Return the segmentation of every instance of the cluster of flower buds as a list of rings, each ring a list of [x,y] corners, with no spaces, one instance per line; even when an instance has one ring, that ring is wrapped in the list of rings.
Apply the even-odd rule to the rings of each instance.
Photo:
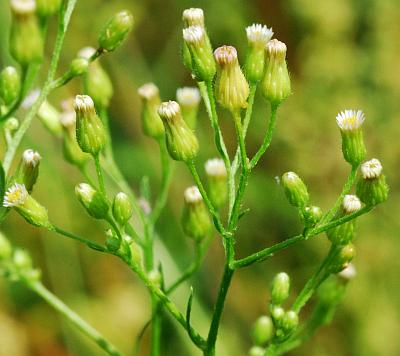
[[[199,190],[195,185],[186,189],[184,193],[184,206],[181,220],[183,229],[186,235],[192,238],[196,241],[200,241],[206,237],[210,233],[212,225],[211,220],[209,214]]]
[[[9,106],[16,101],[19,95],[21,88],[21,80],[20,75],[16,69],[12,66],[8,66],[3,69],[0,73],[0,99],[4,104],[5,106]]]
[[[174,160],[188,162],[194,159],[197,155],[199,147],[198,141],[195,135],[185,122],[182,116],[179,104],[174,101],[168,101],[161,104],[158,109],[158,113],[164,124],[167,148],[170,155]]]
[[[197,122],[197,115],[201,98],[199,89],[195,87],[184,87],[182,88],[178,88],[176,93],[176,97],[177,101],[181,107],[182,115],[185,121],[191,129],[195,129]]]
[[[208,160],[205,164],[205,170],[207,178],[208,188],[208,195],[213,205],[217,209],[219,209],[226,203],[228,192],[227,171],[224,163],[222,159],[217,158],[213,158]]]
[[[12,18],[10,38],[10,52],[14,59],[24,67],[31,63],[41,61],[43,57],[44,43],[36,12],[36,4],[35,0],[11,0],[10,6],[12,14]]]

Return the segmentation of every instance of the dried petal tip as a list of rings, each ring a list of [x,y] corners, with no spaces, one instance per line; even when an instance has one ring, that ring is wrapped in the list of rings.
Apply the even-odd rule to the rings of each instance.
[[[235,63],[237,62],[237,52],[234,46],[223,46],[218,48],[214,51],[214,56],[217,63],[222,66],[225,65]]]
[[[94,103],[91,97],[87,95],[77,95],[75,99],[74,105],[75,111],[82,113],[90,112],[94,110]]]
[[[16,183],[14,185],[9,188],[5,194],[3,204],[4,207],[10,207],[19,206],[23,205],[28,197],[28,193],[26,189],[24,184],[20,184]]]
[[[373,179],[377,178],[381,175],[382,171],[382,166],[379,160],[374,158],[369,161],[366,162],[361,165],[361,172],[364,179]]]
[[[25,164],[30,165],[34,167],[39,163],[42,157],[41,156],[38,152],[31,150],[33,149],[28,149],[23,152],[23,160]]]
[[[158,114],[162,117],[160,118],[170,119],[174,118],[176,115],[180,113],[180,108],[179,104],[175,101],[167,101],[169,102],[164,102],[160,105],[158,109]]]
[[[363,123],[365,119],[365,115],[364,114],[361,110],[344,110],[337,115],[336,120],[338,125],[341,130],[349,131],[358,129]]]
[[[346,214],[350,214],[355,212],[361,209],[362,204],[358,197],[355,195],[345,195],[344,199],[343,200],[342,207],[344,211]]]
[[[198,26],[204,26],[204,13],[202,9],[198,8],[188,8],[190,9],[185,9],[183,12],[183,20],[186,25],[191,26],[197,25]]]
[[[350,280],[357,276],[357,272],[353,264],[351,263],[349,263],[346,268],[341,271],[341,272],[337,274],[342,278],[346,280]]]
[[[266,25],[256,24],[252,24],[252,25],[247,27],[246,30],[247,38],[249,42],[254,43],[261,43],[265,45],[269,42],[272,37],[274,33],[273,34],[272,28],[268,28]]]
[[[197,186],[193,186],[188,188],[187,188],[184,193],[184,198],[186,203],[190,204],[197,203],[202,201],[202,197],[200,192]]]
[[[36,4],[35,0],[12,0],[10,4],[11,9],[15,14],[24,15],[33,13],[36,9]]]
[[[195,43],[199,42],[203,39],[205,32],[203,28],[199,26],[190,26],[190,27],[183,29],[183,38],[185,42],[190,43]]]
[[[199,104],[201,99],[200,92],[198,88],[192,87],[185,87],[181,88],[178,88],[176,94],[177,100],[181,105],[190,106],[195,106]]]
[[[138,95],[144,100],[149,100],[159,95],[159,90],[157,86],[153,83],[147,83],[138,88]]]
[[[218,158],[214,158],[208,160],[205,165],[206,174],[209,176],[218,176],[218,177],[222,176],[226,176],[227,174],[226,168],[223,160]]]

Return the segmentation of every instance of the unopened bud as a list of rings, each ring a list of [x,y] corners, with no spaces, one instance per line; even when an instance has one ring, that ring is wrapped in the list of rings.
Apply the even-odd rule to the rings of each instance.
[[[19,125],[19,120],[14,117],[10,117],[12,118],[7,119],[4,125],[4,129],[10,132],[11,133],[15,132],[18,129]]]
[[[305,207],[309,201],[309,196],[307,188],[305,184],[297,174],[293,172],[288,172],[282,175],[282,184],[287,198],[291,205],[301,208]]]
[[[12,15],[12,20],[10,38],[10,51],[15,60],[23,66],[26,66],[31,63],[41,61],[43,57],[44,44],[43,39],[35,13],[36,7],[35,0],[12,0],[10,4]]]
[[[246,60],[245,65],[245,73],[247,78],[251,83],[255,83],[259,82],[262,78],[264,72],[265,60],[265,48],[267,44],[273,36],[272,28],[268,28],[267,26],[259,24],[254,24],[246,28],[246,32],[248,43],[248,47]]]
[[[316,206],[306,206],[304,210],[302,216],[304,223],[305,227],[308,228],[315,226],[321,219],[323,215],[322,209],[320,207]]]
[[[292,311],[287,311],[289,312],[286,312],[283,318],[281,326],[284,331],[285,331],[286,335],[290,334],[291,333],[297,328],[299,321],[298,315],[296,312]]]
[[[210,199],[212,203],[217,209],[222,207],[226,203],[228,192],[227,172],[223,160],[218,158],[214,158],[207,161],[205,165],[205,169],[207,177],[208,187],[208,194]]]
[[[197,241],[199,241],[206,237],[210,233],[212,225],[210,217],[201,195],[197,187],[193,186],[186,189],[184,193],[184,205],[182,217],[182,226],[185,233],[186,234]]]
[[[82,151],[96,156],[103,148],[106,142],[106,133],[102,122],[96,113],[93,101],[90,96],[84,95],[77,95],[75,99],[75,104],[74,106],[76,114],[76,133],[77,141]]]
[[[286,273],[282,272],[276,275],[273,280],[271,287],[271,303],[274,305],[279,305],[281,304],[288,298],[290,289],[290,279],[289,277]]]
[[[152,83],[147,83],[138,88],[138,93],[141,99],[143,104],[141,116],[142,128],[144,134],[152,138],[157,139],[161,139],[164,135],[164,126],[162,121],[158,113],[158,108],[161,103],[158,87]]]
[[[225,108],[232,111],[236,111],[241,109],[247,107],[247,99],[249,95],[249,86],[245,77],[241,69],[238,61],[237,52],[235,48],[231,46],[223,46],[215,49],[214,56],[219,67],[215,83],[215,92],[217,101]]]
[[[8,106],[14,102],[18,98],[21,88],[21,79],[19,74],[17,70],[12,66],[8,66],[1,71],[0,76],[0,99],[2,99],[4,103]]]
[[[274,326],[272,320],[269,316],[263,316],[259,317],[255,323],[252,330],[252,339],[255,345],[257,345],[261,346],[266,344],[274,335]]]
[[[357,195],[363,203],[364,203],[368,206],[376,205],[383,202],[387,200],[389,189],[388,185],[387,185],[385,176],[382,173],[382,165],[378,159],[373,159],[366,162],[361,165],[361,172],[362,176],[359,180],[357,184]]]
[[[176,97],[177,101],[181,107],[182,115],[185,121],[191,129],[195,129],[197,122],[197,116],[199,105],[201,98],[199,89],[194,87],[186,87],[182,88],[178,88],[176,93]]]
[[[119,192],[115,197],[113,203],[113,215],[116,221],[122,226],[126,225],[127,221],[128,222],[131,217],[133,212],[133,208],[128,196],[124,193],[123,192]]]
[[[110,52],[114,50],[119,47],[126,38],[132,29],[133,25],[133,16],[129,11],[125,10],[114,15],[107,23],[103,28],[99,36],[98,43],[100,49]]]
[[[94,188],[90,185],[86,183],[81,183],[76,186],[75,191],[77,197],[88,213],[93,217],[97,219],[104,219],[107,215],[109,208],[108,202],[104,196]]]
[[[336,252],[335,256],[330,267],[331,274],[332,273],[338,273],[344,270],[350,263],[354,257],[355,255],[355,248],[353,244],[352,243],[348,243],[348,244],[339,247]]]
[[[87,72],[89,67],[89,63],[88,59],[84,58],[76,58],[71,61],[69,70],[72,77],[75,77],[83,74]]]
[[[185,27],[193,26],[197,26],[204,27],[204,13],[202,9],[200,8],[188,8],[183,11],[182,17]]]
[[[60,9],[62,2],[62,0],[34,0],[36,1],[37,11],[38,15],[42,17],[48,17],[56,14]]]
[[[282,307],[270,304],[270,310],[271,316],[273,320],[275,327],[280,327],[282,323],[283,319],[285,315],[285,311]]]
[[[49,132],[56,136],[60,136],[62,132],[62,126],[60,120],[60,114],[58,110],[47,101],[44,101],[40,107],[38,112],[37,115],[42,123],[46,128]]]
[[[35,226],[40,227],[45,227],[49,228],[51,225],[49,221],[48,216],[47,209],[45,208],[34,199],[29,194],[24,184],[15,183],[6,191],[3,202],[3,206],[7,208],[13,208],[29,223]]]
[[[337,123],[340,129],[342,138],[342,150],[344,158],[347,162],[354,166],[360,164],[365,158],[366,154],[366,150],[363,139],[362,126],[365,119],[364,113],[360,110],[345,110],[338,114],[336,118]]]
[[[18,174],[17,181],[24,184],[24,186],[30,194],[37,180],[39,173],[39,167],[41,159],[41,155],[37,152],[30,149],[26,149],[23,153]]]
[[[291,85],[286,60],[286,45],[275,38],[267,43],[266,48],[266,67],[261,86],[263,96],[274,105],[278,105],[288,97],[291,93]]]
[[[107,238],[105,242],[105,247],[106,245],[107,250],[114,253],[114,252],[118,251],[121,245],[121,239],[119,239],[117,235],[110,229],[106,231]]]
[[[175,101],[163,102],[159,107],[158,113],[163,122],[165,130],[167,148],[170,155],[174,160],[187,162],[193,160],[197,155],[199,147],[198,141],[195,135],[185,122],[182,117],[179,104]]]

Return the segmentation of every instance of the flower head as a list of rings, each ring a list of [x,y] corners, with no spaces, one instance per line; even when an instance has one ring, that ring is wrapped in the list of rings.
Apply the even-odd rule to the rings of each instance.
[[[221,176],[226,177],[227,173],[225,165],[223,160],[219,158],[214,158],[206,161],[205,166],[206,174],[209,176],[215,176],[219,177]]]
[[[168,120],[169,121],[173,121],[174,118],[179,114],[180,114],[180,108],[179,104],[175,101],[162,102],[158,109],[158,113],[162,119]]]
[[[342,207],[344,211],[346,214],[350,214],[355,212],[361,209],[361,202],[357,196],[355,195],[345,195],[345,196],[343,199]]]
[[[336,120],[338,125],[341,130],[348,131],[352,131],[358,129],[363,123],[365,119],[365,117],[364,113],[360,110],[344,110],[337,115]]]
[[[205,32],[204,28],[203,28],[199,26],[190,26],[190,27],[183,29],[183,38],[185,42],[190,43],[198,43],[204,38]]]
[[[74,107],[76,112],[82,114],[88,113],[88,112],[92,113],[94,110],[94,103],[91,97],[87,95],[77,95],[75,99]]]
[[[266,25],[256,24],[251,24],[253,25],[247,27],[246,30],[247,40],[248,38],[249,43],[266,45],[270,40],[272,37],[274,33],[273,34],[272,28],[268,28]]]
[[[182,88],[178,88],[176,94],[177,101],[183,106],[197,106],[200,102],[201,98],[199,89],[195,87],[184,87]]]
[[[237,50],[232,46],[228,46],[224,45],[224,46],[217,48],[214,52],[214,56],[217,63],[221,66],[237,63],[237,58],[238,58],[237,54]]]
[[[185,190],[184,195],[185,202],[188,204],[195,204],[201,202],[203,199],[199,190],[197,186],[191,186]]]
[[[4,197],[3,204],[4,207],[13,207],[18,206],[16,207],[23,205],[26,201],[29,195],[27,189],[26,189],[24,184],[15,183],[15,184],[10,187],[6,192]]]
[[[28,149],[23,152],[23,160],[26,165],[30,165],[34,167],[39,163],[42,157],[41,156],[38,152],[31,150],[33,149]]]
[[[16,14],[21,15],[25,15],[34,13],[36,9],[36,4],[35,0],[11,0],[10,5],[12,11]]]
[[[187,26],[199,26],[204,27],[204,13],[202,9],[198,8],[190,8],[184,10],[182,15],[183,21]]]
[[[374,158],[366,162],[361,165],[361,172],[364,179],[373,179],[377,178],[381,175],[382,171],[382,166],[379,160]]]
[[[147,83],[138,88],[138,95],[144,100],[151,100],[151,99],[159,96],[159,90],[157,86],[153,83],[149,82],[151,83]]]

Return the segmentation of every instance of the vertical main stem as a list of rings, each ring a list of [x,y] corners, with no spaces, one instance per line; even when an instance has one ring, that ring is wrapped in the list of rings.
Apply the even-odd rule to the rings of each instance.
[[[99,154],[97,154],[93,156],[93,157],[96,169],[100,191],[104,196],[106,196],[106,192],[102,170],[99,157]]]

